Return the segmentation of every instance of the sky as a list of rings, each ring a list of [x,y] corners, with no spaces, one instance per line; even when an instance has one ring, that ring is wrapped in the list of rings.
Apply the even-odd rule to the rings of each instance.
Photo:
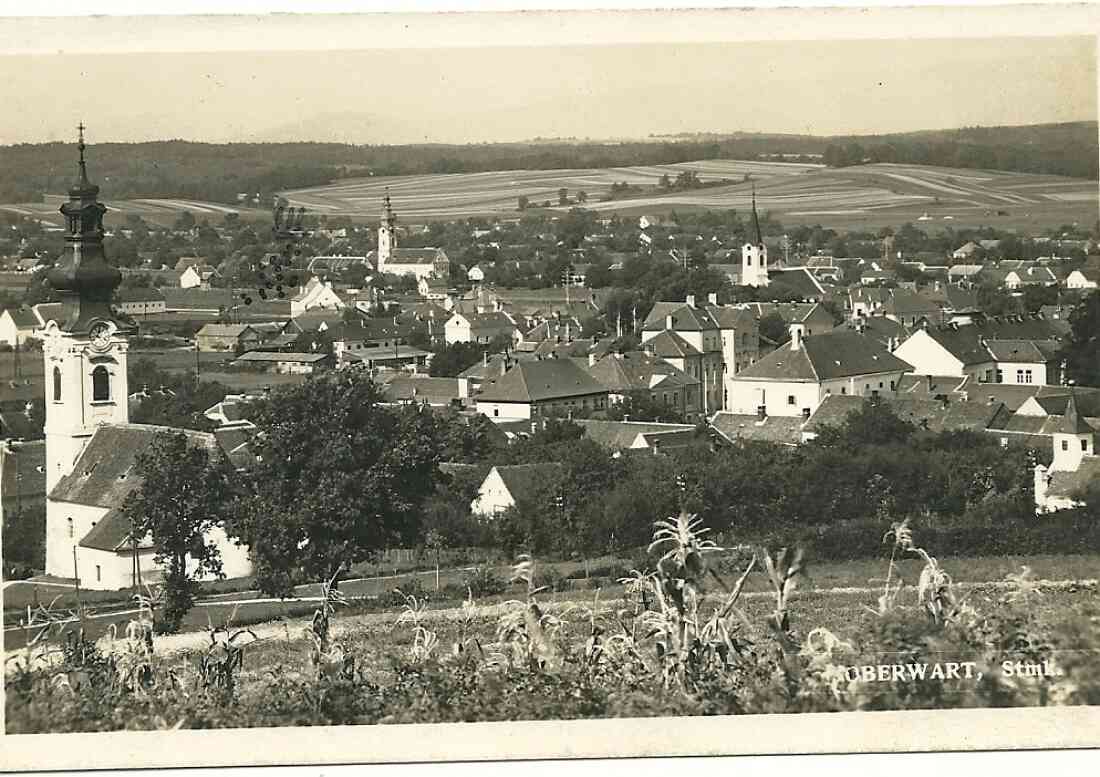
[[[90,141],[137,141],[176,138],[212,142],[312,140],[363,143],[518,141],[537,137],[634,138],[681,132],[767,132],[819,134],[880,133],[979,125],[1013,125],[1097,119],[1096,38],[1088,37],[955,39],[747,40],[568,45],[472,45],[448,46],[445,35],[430,47],[287,50],[293,39],[270,51],[128,51],[105,53],[49,49],[0,56],[0,144],[70,140],[78,120],[88,125]]]

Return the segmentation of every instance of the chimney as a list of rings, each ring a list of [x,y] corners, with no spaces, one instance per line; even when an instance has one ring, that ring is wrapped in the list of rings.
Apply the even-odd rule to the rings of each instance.
[[[790,336],[790,349],[793,351],[797,351],[801,349],[802,343],[802,338],[804,329],[802,324],[798,323],[792,323],[789,328]]]
[[[503,376],[507,369],[507,362],[508,360],[506,355],[501,360],[500,371],[500,375]]]
[[[673,316],[670,314],[665,316],[665,330],[673,330]]]
[[[483,366],[488,366],[489,356],[487,349],[486,351],[483,351]]]
[[[718,296],[716,292],[708,293],[708,303],[712,305],[718,305],[717,295]]]
[[[595,353],[589,353],[588,358],[588,364],[590,367],[595,365],[597,360]]]
[[[929,374],[925,376],[926,380],[926,387],[928,392],[931,393],[933,386],[933,375]]]
[[[531,424],[531,433],[532,435],[537,433],[538,429],[538,425],[536,421],[532,421]]]
[[[690,307],[695,307],[695,294],[687,294],[686,297],[686,304]]]

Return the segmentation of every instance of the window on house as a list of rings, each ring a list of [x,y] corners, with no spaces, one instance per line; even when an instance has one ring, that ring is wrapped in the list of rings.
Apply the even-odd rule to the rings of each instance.
[[[802,417],[805,419],[809,419],[811,415],[811,409],[809,408],[803,408],[802,411]]]
[[[105,366],[99,365],[92,372],[92,401],[110,401],[110,380],[108,371]]]
[[[1088,440],[1083,438],[1080,442],[1082,451],[1087,452],[1088,450]]]
[[[59,368],[55,366],[53,369],[52,377],[53,381],[53,402],[59,402],[62,400],[61,383],[61,373]]]
[[[1016,383],[1024,383],[1024,370],[1018,369],[1016,372]]]
[[[499,408],[495,408],[494,407],[493,412],[494,417],[499,417]]]
[[[796,403],[796,399],[794,395],[788,395],[787,402],[788,405],[795,405]]]
[[[1061,445],[1062,450],[1064,451],[1068,451],[1069,447],[1068,442],[1067,440],[1062,440]]]
[[[842,395],[846,395],[847,391],[846,387],[841,387],[841,393]]]
[[[996,383],[1003,383],[1003,372],[1001,369],[997,369],[995,374],[996,376]]]
[[[884,387],[884,383],[880,381],[878,385],[878,388],[881,389]]]
[[[70,538],[74,537],[74,522],[72,517],[68,517],[67,520],[68,534]]]
[[[1024,382],[1030,384],[1033,382],[1033,374],[1032,370],[1028,369],[1029,370],[1025,370],[1024,377]]]
[[[1007,437],[1001,437],[1000,440],[1000,444],[1002,448],[1007,448],[1009,442]]]
[[[101,582],[101,567],[100,565],[96,565],[95,570],[96,568],[96,578],[97,582]]]
[[[890,390],[896,390],[896,382],[894,381],[890,381]]]

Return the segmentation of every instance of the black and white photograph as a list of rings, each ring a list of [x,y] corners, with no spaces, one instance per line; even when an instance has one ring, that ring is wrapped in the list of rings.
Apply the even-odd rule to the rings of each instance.
[[[0,18],[0,448],[5,762],[23,769],[595,756],[1097,747],[1100,742],[1100,224],[1095,5],[506,13]],[[72,751],[55,734],[84,734]]]

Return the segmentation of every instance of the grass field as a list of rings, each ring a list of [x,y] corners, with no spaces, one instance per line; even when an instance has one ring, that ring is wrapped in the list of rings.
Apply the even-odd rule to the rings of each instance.
[[[1027,231],[1076,222],[1091,224],[1096,220],[1098,200],[1096,182],[1045,175],[908,165],[880,164],[834,169],[816,165],[726,160],[705,160],[671,165],[580,170],[518,171],[357,179],[285,193],[291,203],[313,212],[371,220],[377,217],[383,192],[389,188],[397,212],[406,223],[480,216],[515,216],[517,199],[525,195],[534,206],[546,200],[557,203],[559,188],[567,188],[572,198],[579,189],[588,193],[587,209],[633,215],[711,209],[748,209],[755,185],[759,207],[788,224],[807,223],[842,229],[878,227],[912,221],[929,230],[987,225]],[[651,187],[666,173],[674,178],[682,170],[695,170],[703,182],[729,179],[737,184],[608,202],[600,201],[616,181]]]
[[[183,211],[189,211],[198,220],[206,219],[213,225],[219,225],[227,213],[238,213],[242,220],[257,221],[270,221],[270,211],[260,208],[253,208],[194,200],[180,199],[136,199],[132,200],[105,200],[108,211],[104,221],[108,227],[125,226],[127,215],[137,215],[148,223],[164,227],[171,227]],[[63,227],[63,219],[58,209],[67,199],[56,195],[46,195],[42,203],[0,204],[0,210],[34,218],[45,224]]]

